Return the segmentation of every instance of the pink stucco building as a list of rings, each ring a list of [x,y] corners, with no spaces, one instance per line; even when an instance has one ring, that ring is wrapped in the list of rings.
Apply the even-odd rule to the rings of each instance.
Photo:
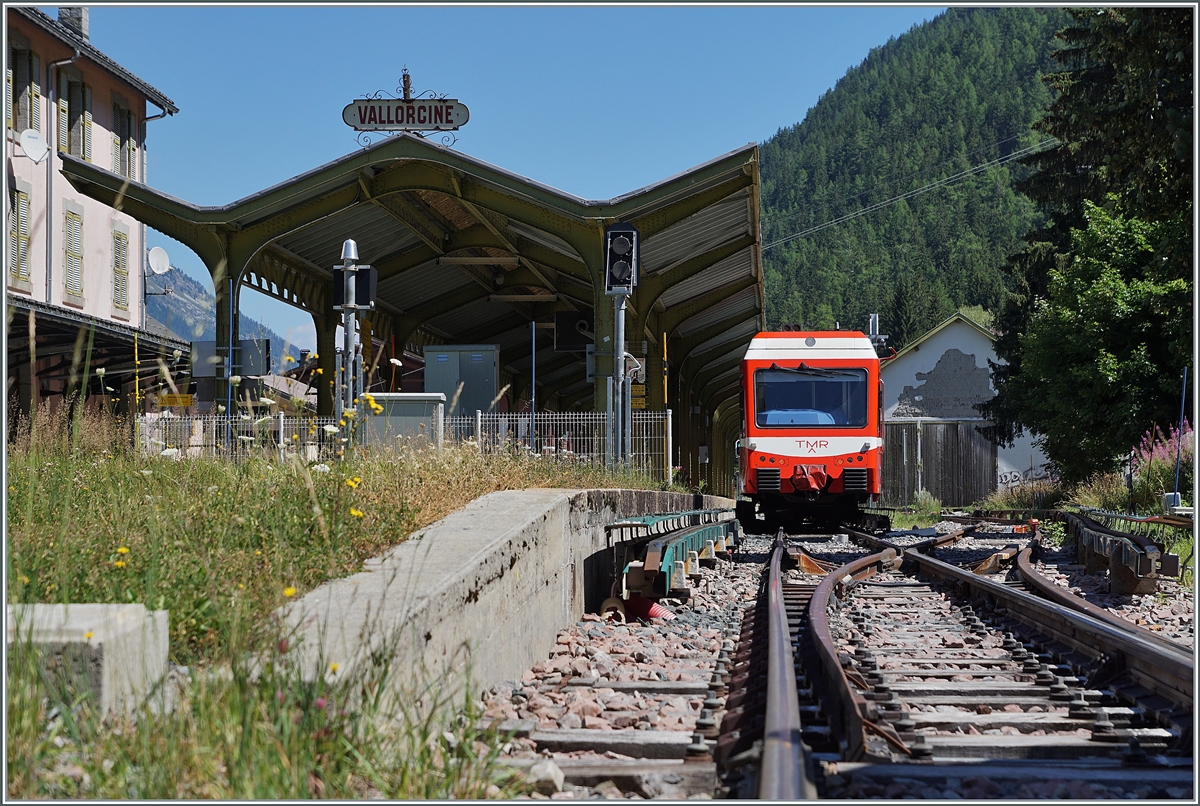
[[[146,138],[148,122],[178,112],[170,99],[93,46],[89,39],[87,7],[60,8],[57,20],[35,8],[6,9],[6,303],[9,308],[8,393],[26,410],[41,397],[68,394],[85,375],[74,347],[83,332],[92,351],[83,357],[92,393],[117,395],[132,382],[134,334],[146,356],[178,349],[182,344],[144,314],[145,227],[130,216],[76,192],[60,173],[60,151],[77,156],[138,183],[146,182]],[[106,366],[104,381],[92,375],[93,369]]]

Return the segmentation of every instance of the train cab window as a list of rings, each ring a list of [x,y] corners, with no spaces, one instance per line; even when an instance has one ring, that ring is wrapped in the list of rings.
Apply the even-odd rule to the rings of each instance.
[[[864,427],[867,423],[867,370],[859,368],[832,369],[807,367],[803,364],[798,368],[782,368],[777,365],[755,371],[755,420],[758,427]]]

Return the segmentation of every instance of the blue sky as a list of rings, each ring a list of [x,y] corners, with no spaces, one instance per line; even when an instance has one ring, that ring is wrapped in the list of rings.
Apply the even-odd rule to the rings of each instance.
[[[229,203],[359,149],[354,132],[340,118],[344,105],[377,90],[396,92],[404,66],[412,75],[414,92],[431,90],[465,102],[471,113],[454,149],[590,200],[610,198],[653,183],[800,122],[819,97],[878,46],[943,12],[943,7],[862,6],[592,7],[428,7],[368,5],[353,7],[90,6],[91,43],[173,100],[180,113],[148,124],[148,184],[200,206]],[[242,308],[304,348],[316,346],[311,320],[304,312],[245,289]],[[164,246],[176,266],[209,284],[202,261],[183,245],[151,231],[148,246]]]

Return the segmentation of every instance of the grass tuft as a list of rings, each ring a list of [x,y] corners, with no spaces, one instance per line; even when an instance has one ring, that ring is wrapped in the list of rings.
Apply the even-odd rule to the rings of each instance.
[[[237,465],[218,459],[149,458],[133,450],[129,423],[93,407],[41,405],[32,419],[15,419],[8,443],[7,577],[10,603],[141,602],[150,610],[170,610],[170,660],[189,669],[171,713],[157,713],[147,705],[119,718],[99,713],[88,686],[48,675],[37,647],[18,641],[8,651],[8,793],[10,797],[205,798],[251,799],[321,797],[454,798],[509,797],[518,791],[494,762],[507,738],[475,728],[475,700],[465,686],[440,679],[419,687],[410,669],[398,683],[382,654],[368,664],[307,683],[290,661],[297,654],[271,616],[278,607],[330,579],[359,572],[365,560],[384,553],[416,531],[489,492],[536,487],[660,489],[654,479],[517,454],[482,454],[473,446],[424,449],[402,446],[388,453],[355,451],[325,467],[253,459]]]

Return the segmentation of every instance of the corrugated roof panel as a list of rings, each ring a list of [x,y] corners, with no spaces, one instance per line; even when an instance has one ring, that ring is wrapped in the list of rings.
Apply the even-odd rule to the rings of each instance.
[[[468,285],[475,285],[475,281],[460,269],[453,266],[442,266],[434,263],[402,273],[380,283],[377,290],[378,298],[401,311],[406,311]]]
[[[324,270],[331,271],[333,266],[341,263],[342,243],[348,238],[356,241],[361,262],[369,264],[383,257],[412,248],[420,243],[416,236],[384,211],[373,205],[359,205],[317,222],[278,239],[278,243],[290,251],[312,262]]]
[[[643,271],[648,275],[656,274],[750,231],[751,219],[748,208],[750,196],[748,190],[743,190],[720,202],[703,210],[649,238],[642,244],[641,263]]]
[[[702,354],[722,343],[735,342],[740,342],[743,350],[747,347],[750,341],[759,331],[759,323],[757,319],[752,319],[731,330],[723,333],[698,345],[692,352],[693,356]]]
[[[659,299],[665,307],[670,308],[679,303],[753,275],[752,247],[747,247],[686,280],[668,288]]]
[[[736,294],[730,298],[686,320],[679,328],[680,335],[685,337],[723,320],[729,320],[736,315],[753,311],[758,309],[758,300],[757,289],[754,285]]]
[[[484,296],[483,298],[469,303],[445,315],[429,320],[430,326],[449,333],[459,333],[476,329],[501,320],[513,312],[507,305],[491,302]]]

